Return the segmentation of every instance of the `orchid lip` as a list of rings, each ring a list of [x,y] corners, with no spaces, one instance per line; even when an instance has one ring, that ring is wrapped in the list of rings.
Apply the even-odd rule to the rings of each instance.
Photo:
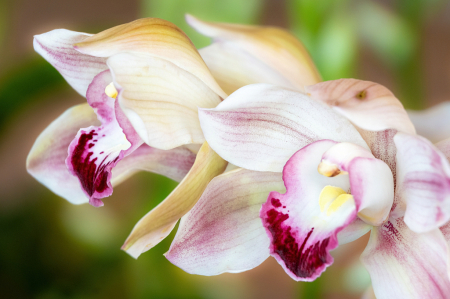
[[[319,196],[319,200],[320,210],[322,215],[326,215],[325,219],[337,211],[338,211],[341,206],[350,200],[354,201],[353,196],[342,189],[338,187],[327,185],[322,190]]]

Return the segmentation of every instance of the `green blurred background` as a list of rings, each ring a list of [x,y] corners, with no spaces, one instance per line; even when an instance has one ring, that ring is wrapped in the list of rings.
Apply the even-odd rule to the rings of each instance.
[[[49,123],[66,109],[84,100],[72,90],[49,64],[32,51],[32,35],[58,28],[94,33],[142,17],[157,17],[167,19],[182,28],[199,48],[208,45],[209,41],[189,28],[184,20],[184,13],[188,12],[204,20],[281,26],[289,29],[304,42],[325,80],[352,77],[379,82],[392,90],[408,109],[421,109],[449,99],[450,87],[450,2],[441,0],[338,0],[77,0],[0,0],[0,9],[0,183],[0,298],[7,298],[311,298],[359,298],[370,283],[370,278],[357,259],[368,237],[342,247],[334,252],[336,263],[313,283],[298,283],[291,280],[271,257],[258,268],[239,274],[226,274],[214,277],[188,275],[168,262],[162,255],[169,247],[173,235],[135,261],[119,248],[136,222],[170,193],[177,183],[155,174],[141,173],[114,189],[114,195],[105,200],[105,206],[97,209],[88,205],[73,206],[53,194],[26,173],[24,160],[36,137]]]

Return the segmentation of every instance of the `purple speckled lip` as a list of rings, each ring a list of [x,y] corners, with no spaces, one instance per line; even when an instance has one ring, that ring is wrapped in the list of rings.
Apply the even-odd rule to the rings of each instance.
[[[320,189],[335,182],[342,187],[348,186],[348,179],[341,178],[323,178],[320,183],[310,186],[311,175],[321,176],[317,171],[317,167],[324,152],[337,143],[330,140],[322,140],[313,143],[298,151],[287,163],[283,171],[283,178],[286,188],[286,194],[271,191],[259,214],[271,242],[270,252],[292,278],[299,281],[314,281],[327,267],[333,263],[333,257],[328,253],[338,246],[337,233],[357,218],[357,212],[355,206],[334,220],[333,225],[321,225],[311,217],[318,217],[321,212],[318,204]]]
[[[91,199],[91,204],[98,206],[103,205],[100,199],[93,197],[94,194],[99,195],[104,194],[110,186],[109,182],[111,175],[111,170],[119,160],[119,156],[111,161],[107,161],[108,156],[105,156],[98,167],[96,163],[99,157],[92,158],[94,152],[89,152],[89,149],[92,148],[97,140],[92,140],[97,134],[94,129],[88,133],[82,133],[74,150],[70,161],[73,171],[79,179],[82,186]],[[100,154],[104,154],[103,150]]]
[[[314,231],[313,227],[306,235],[300,245],[290,230],[293,228],[282,223],[289,218],[289,215],[278,211],[275,209],[271,209],[266,212],[266,218],[267,228],[270,232],[272,236],[272,252],[280,257],[284,262],[289,270],[299,278],[309,278],[313,276],[317,270],[332,262],[328,257],[327,250],[330,241],[330,237],[324,239],[313,244],[306,248],[306,244]],[[272,198],[270,200],[274,207],[282,207],[278,198]]]
[[[103,124],[99,127],[91,127],[80,130],[75,138],[69,146],[69,155],[66,161],[66,165],[71,173],[78,177],[79,182],[85,193],[89,197],[91,205],[98,206],[103,206],[102,198],[112,195],[112,186],[110,182],[112,176],[111,172],[118,162],[131,153],[142,144],[142,141],[124,119],[120,120],[124,125],[125,129],[123,129],[117,119],[117,115],[123,118],[119,107],[116,103],[116,99],[110,98],[105,94],[105,87],[112,82],[110,71],[104,71],[96,76],[89,87],[87,93],[87,101],[96,113],[98,118]],[[130,142],[124,142],[124,136]]]

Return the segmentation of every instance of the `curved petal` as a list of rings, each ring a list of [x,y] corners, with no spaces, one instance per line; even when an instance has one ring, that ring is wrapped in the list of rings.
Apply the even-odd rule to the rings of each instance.
[[[118,100],[122,109],[141,138],[150,146],[162,149],[168,149],[191,143],[203,143],[204,139],[198,119],[198,107],[212,108],[220,104],[220,97],[193,75],[185,71],[168,61],[146,55],[124,53],[115,55],[107,60],[112,72],[114,81],[118,86],[120,91]]]
[[[250,84],[259,83],[268,83],[289,88],[295,88],[295,86],[286,78],[262,61],[232,42],[222,41],[217,41],[207,47],[200,49],[199,52],[210,70],[212,74],[218,83],[227,94],[230,94],[242,87]]]
[[[80,129],[75,138],[69,145],[69,155],[66,160],[66,164],[70,173],[77,176],[84,191],[90,199],[90,203],[95,206],[103,206],[101,198],[106,197],[111,195],[113,190],[110,182],[112,168],[124,157],[125,151],[132,147],[131,143],[127,139],[115,116],[115,99],[108,97],[105,92],[106,87],[113,81],[109,71],[104,71],[95,77],[88,89],[87,94],[87,99],[89,104],[94,110],[102,124],[101,126],[91,126],[87,128]]]
[[[79,93],[85,97],[88,86],[97,74],[107,69],[106,58],[96,57],[80,53],[73,48],[73,44],[83,41],[92,35],[63,29],[57,29],[46,33],[34,36],[33,44],[35,51],[41,55],[45,59],[56,68],[71,86]]]
[[[99,122],[92,108],[86,104],[82,104],[69,109],[48,126],[38,137],[27,158],[27,170],[34,178],[47,187],[53,192],[74,204],[81,204],[86,203],[90,200],[80,186],[79,180],[69,172],[65,163],[68,148],[70,143],[80,127],[85,127],[91,125],[99,125]],[[138,171],[148,171],[158,173],[179,182],[187,174],[195,159],[195,154],[184,148],[177,148],[167,151],[151,148],[146,145],[142,146],[118,163],[112,172],[111,185],[116,186],[127,178]]]
[[[320,175],[317,171],[317,166],[320,162],[323,153],[336,143],[329,140],[322,140],[311,144],[303,148],[293,155],[286,165],[283,171],[283,179],[287,190],[284,195],[277,192],[271,192],[266,202],[262,207],[260,215],[267,233],[271,241],[270,252],[294,280],[311,281],[318,277],[334,261],[329,252],[338,246],[337,235],[342,229],[354,221],[357,213],[355,203],[351,198],[332,208],[334,202],[326,209],[322,211],[322,204],[318,201],[325,186],[339,187],[343,190],[350,190],[347,176],[327,177]]]
[[[450,138],[447,138],[435,144],[436,148],[440,151],[442,152],[449,162],[450,162]]]
[[[191,168],[194,163],[196,156],[197,155],[185,147],[180,147],[169,150],[161,150],[154,148],[152,148],[145,144],[143,144],[129,155],[123,158],[112,170],[112,177],[111,182],[113,186],[117,185],[139,171],[145,171],[157,173],[167,177],[175,181],[179,182],[184,178]]]
[[[214,178],[210,183],[194,208],[181,218],[180,224],[176,235],[169,250],[165,255],[169,261],[191,274],[210,275],[216,275],[226,272],[236,273],[251,269],[262,263],[269,255],[269,240],[262,225],[259,215],[262,203],[266,201],[270,191],[277,190],[283,193],[285,189],[280,173],[257,172],[243,169],[237,169]]]
[[[67,156],[67,150],[70,144],[80,127],[85,127],[91,125],[98,125],[99,122],[92,108],[87,104],[82,104],[71,108],[66,111],[48,126],[39,136],[36,140],[27,158],[27,170],[33,177],[56,194],[75,204],[87,203],[89,199],[80,187],[78,179],[69,172],[65,163]]]
[[[362,137],[366,142],[369,147],[371,152],[375,158],[379,159],[386,163],[390,168],[392,172],[394,179],[396,178],[396,154],[397,150],[394,141],[394,137],[397,132],[396,130],[388,129],[390,130],[378,131],[378,132],[363,130],[359,130]]]
[[[441,226],[450,220],[450,165],[444,155],[427,140],[423,137],[398,133],[394,138],[395,143],[397,147],[397,179],[398,191],[400,198],[406,205],[406,210],[404,220],[411,230],[420,233],[430,231]]]
[[[297,150],[315,141],[323,139],[350,142],[367,147],[364,141],[354,127],[344,118],[334,112],[324,104],[313,100],[301,93],[266,84],[254,84],[242,88],[231,95],[214,109],[200,109],[199,114],[201,126],[206,139],[213,149],[227,161],[243,168],[260,171],[276,171],[280,172],[287,161]]]
[[[391,220],[384,225],[373,229],[367,246],[362,255],[361,260],[369,272],[375,294],[377,299],[394,298],[427,298],[431,299],[447,298],[450,293],[450,282],[447,272],[448,257],[447,244],[441,232],[437,229],[425,233],[417,234],[410,230],[401,217],[395,220]]]
[[[320,172],[324,175],[331,176],[335,173],[328,175],[333,166],[338,168],[332,172],[344,171],[348,173],[350,164],[356,157],[367,158],[374,158],[371,152],[367,149],[361,146],[354,144],[346,142],[342,142],[333,146],[323,154],[322,160],[318,168],[319,172]],[[322,166],[329,169],[324,169],[327,171],[322,171]],[[322,173],[327,172],[329,173]]]
[[[359,217],[367,223],[376,226],[381,225],[388,218],[394,199],[394,182],[392,173],[389,167],[381,160],[370,158],[363,158],[359,157],[352,160],[349,166],[349,175],[351,191],[357,207]]]
[[[450,102],[444,102],[425,110],[421,111],[407,111],[409,116],[417,131],[417,134],[423,136],[432,142],[435,143],[450,137]]]
[[[143,18],[132,22],[114,27],[94,35],[76,44],[75,49],[82,53],[99,57],[109,57],[121,53],[140,53],[166,60],[174,64],[183,70],[195,76],[219,96],[223,98],[227,96],[215,81],[193,44],[183,31],[173,24],[165,20],[154,18]]]
[[[341,245],[352,242],[358,239],[364,235],[371,230],[372,226],[368,224],[359,218],[357,218],[347,226],[344,228],[337,234],[338,242]]]
[[[185,215],[197,202],[210,181],[215,177],[223,172],[227,166],[227,162],[218,156],[205,142],[198,153],[194,164],[189,172],[183,180],[164,201],[143,217],[135,226],[122,247],[127,253],[136,258],[142,253],[150,249],[156,245],[171,232],[179,218]]]
[[[363,129],[373,131],[382,131],[388,129],[395,129],[401,132],[413,134],[416,133],[414,127],[400,101],[394,96],[392,92],[382,85],[372,82],[353,79],[340,79],[319,83],[305,88],[312,98],[326,103],[333,107],[337,111],[346,117],[357,126]]]
[[[338,174],[342,171],[348,172],[349,176],[351,191],[355,201],[359,217],[370,225],[380,225],[387,219],[394,200],[394,179],[391,171],[388,165],[379,159],[374,158],[371,152],[364,148],[354,144],[342,142],[333,146],[323,154],[321,163],[318,168],[320,173],[328,176],[332,176]]]
[[[222,41],[231,42],[264,63],[290,81],[292,85],[298,89],[303,90],[304,86],[314,84],[322,80],[308,53],[300,41],[288,32],[282,29],[274,27],[264,27],[219,23],[215,23],[202,21],[190,15],[186,15],[186,21],[195,29],[202,34],[211,37],[216,41]]]

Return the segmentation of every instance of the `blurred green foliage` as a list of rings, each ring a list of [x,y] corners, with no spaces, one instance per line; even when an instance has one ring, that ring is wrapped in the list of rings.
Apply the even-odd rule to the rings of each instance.
[[[219,286],[215,278],[205,278],[189,275],[169,263],[162,255],[169,247],[173,234],[152,250],[144,254],[136,261],[118,249],[132,228],[144,214],[159,203],[177,184],[155,174],[140,174],[132,178],[135,185],[123,184],[114,191],[120,194],[105,200],[105,208],[95,209],[90,206],[72,206],[37,184],[20,198],[12,196],[3,201],[27,202],[23,205],[0,213],[0,277],[3,298],[37,298],[42,299],[65,298],[233,298],[241,291],[238,284]],[[423,67],[421,63],[420,40],[424,23],[436,13],[448,1],[440,0],[392,0],[394,10],[389,10],[376,1],[326,0],[286,0],[285,17],[289,19],[290,30],[304,42],[325,80],[357,76],[358,66],[362,49],[368,48],[393,75],[398,84],[397,95],[407,108],[422,108],[424,101]],[[141,15],[167,19],[182,28],[199,48],[208,45],[210,41],[190,28],[183,19],[186,12],[205,20],[249,24],[258,24],[266,11],[267,0],[142,0]],[[16,63],[9,69],[0,71],[0,135],[7,125],[15,125],[15,120],[29,104],[42,100],[44,95],[59,92],[68,86],[58,72],[40,57],[34,56]],[[313,283],[299,284],[298,294],[302,298],[321,298],[324,294],[326,274]],[[7,23],[5,2],[0,2],[0,50],[5,37]],[[124,189],[140,186],[139,190],[131,192],[133,198],[126,198]]]

